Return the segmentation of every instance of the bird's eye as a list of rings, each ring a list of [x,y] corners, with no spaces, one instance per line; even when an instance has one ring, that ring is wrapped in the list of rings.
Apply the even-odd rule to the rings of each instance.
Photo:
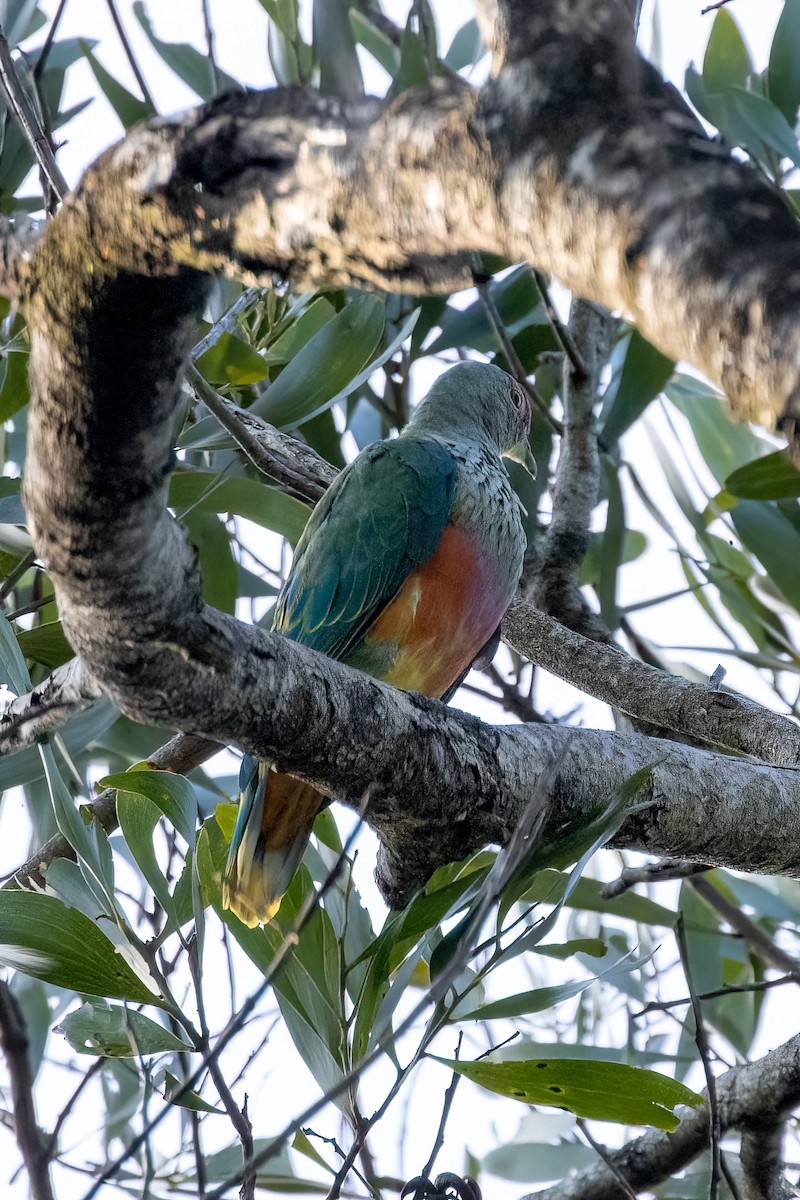
[[[520,388],[515,388],[512,393],[512,402],[517,410],[521,410],[524,405],[524,396]]]

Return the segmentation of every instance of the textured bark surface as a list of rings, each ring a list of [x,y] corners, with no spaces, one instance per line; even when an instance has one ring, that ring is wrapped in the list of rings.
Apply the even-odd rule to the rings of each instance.
[[[370,819],[385,841],[381,878],[386,895],[398,903],[436,866],[489,841],[504,842],[545,764],[558,761],[552,817],[557,823],[608,799],[639,766],[655,763],[651,807],[624,826],[619,843],[751,869],[798,872],[798,775],[644,739],[542,729],[498,730],[418,697],[406,696],[203,606],[193,553],[165,509],[179,386],[211,271],[266,282],[277,272],[299,288],[361,283],[426,293],[468,284],[474,251],[493,251],[551,271],[580,294],[630,313],[661,350],[687,358],[724,385],[736,410],[768,421],[795,403],[800,357],[800,231],[777,194],[704,134],[679,97],[637,55],[630,44],[628,16],[615,0],[506,0],[495,77],[478,93],[455,81],[404,94],[386,106],[371,100],[350,104],[293,89],[231,96],[178,118],[143,125],[101,158],[44,233],[30,271],[25,298],[32,331],[32,394],[26,500],[36,546],[53,578],[66,631],[94,680],[129,715],[242,747],[355,802],[373,784]],[[742,734],[744,708],[726,725],[727,698],[709,709],[709,740],[750,752],[768,732]],[[797,763],[795,733],[783,762]]]

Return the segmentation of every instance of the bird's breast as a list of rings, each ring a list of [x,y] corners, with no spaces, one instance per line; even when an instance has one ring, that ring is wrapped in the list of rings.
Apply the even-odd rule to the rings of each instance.
[[[509,603],[519,574],[519,566],[498,561],[497,546],[477,542],[467,529],[448,524],[435,552],[425,563],[411,572],[397,594],[372,624],[356,654],[348,660],[397,687],[433,696],[442,696],[465,671],[493,635]]]

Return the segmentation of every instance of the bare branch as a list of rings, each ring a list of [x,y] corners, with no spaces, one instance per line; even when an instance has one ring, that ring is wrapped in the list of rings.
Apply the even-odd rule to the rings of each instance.
[[[642,883],[647,884],[690,877],[708,870],[708,865],[704,863],[669,859],[665,859],[644,865],[640,868],[625,868],[617,879],[603,886],[602,893],[604,899],[611,899],[623,894],[632,887]]]
[[[37,1124],[28,1054],[29,1045],[26,1024],[18,1003],[7,983],[0,981],[0,1046],[4,1053],[10,1078],[16,1137],[29,1176],[32,1200],[54,1200],[49,1171],[49,1141]]]
[[[785,1200],[792,1194],[784,1179],[784,1121],[766,1122],[759,1120],[758,1114],[754,1112],[752,1122],[742,1131],[740,1159],[747,1189],[747,1197],[756,1200]]]
[[[31,100],[20,82],[7,40],[0,31],[0,86],[6,105],[18,123],[24,137],[29,143],[44,178],[58,200],[63,200],[70,189],[57,163],[50,140]]]
[[[645,721],[702,742],[752,756],[777,765],[800,766],[800,729],[792,719],[774,713],[735,693],[693,683],[638,661],[616,646],[599,644],[564,626],[551,617],[517,599],[509,611],[503,625],[503,638],[512,649],[583,691],[636,719]]]
[[[708,1200],[718,1200],[721,1175],[721,1154],[720,1149],[721,1129],[716,1081],[711,1064],[711,1052],[700,1003],[694,987],[690,966],[683,914],[679,914],[675,929],[681,962],[689,992],[695,1027],[695,1041],[702,1064],[707,1086],[706,1092],[709,1128],[709,1143],[711,1164]]]
[[[83,710],[102,694],[99,686],[81,659],[76,658],[59,667],[40,685],[31,692],[13,700],[0,715],[0,754],[6,754],[19,750],[42,740],[64,724],[66,720]]]
[[[576,374],[569,358],[565,358],[563,376],[564,423],[555,483],[552,495],[552,517],[541,545],[526,568],[523,588],[538,609],[558,614],[563,624],[601,642],[611,642],[611,634],[602,620],[589,609],[578,587],[578,573],[588,548],[592,514],[599,498],[600,461],[593,409],[598,399],[601,372],[607,359],[612,321],[610,317],[585,301],[576,300],[573,304],[569,327],[584,367],[582,374]]]
[[[339,472],[305,443],[280,432],[257,416],[216,393],[191,364],[187,369],[187,378],[193,389],[219,422],[231,435],[253,465],[273,480],[289,489],[302,498],[315,503]]]

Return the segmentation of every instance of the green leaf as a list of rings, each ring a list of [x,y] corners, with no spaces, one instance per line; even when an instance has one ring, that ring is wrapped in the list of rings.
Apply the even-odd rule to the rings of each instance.
[[[216,386],[229,385],[236,387],[243,387],[259,382],[267,376],[267,365],[264,358],[254,349],[239,337],[224,331],[216,342],[196,360],[195,366],[209,383]]]
[[[212,73],[208,57],[187,43],[169,43],[158,38],[153,29],[144,3],[140,0],[136,0],[133,6],[134,14],[151,44],[166,65],[191,89],[204,100],[211,100],[218,94],[232,90],[242,91],[241,84],[217,66],[216,71]]]
[[[165,1089],[164,1094],[164,1100],[187,1110],[202,1113],[223,1114],[223,1110],[217,1108],[208,1102],[194,1090],[189,1090],[182,1093],[179,1099],[173,1099],[178,1093],[182,1086],[181,1081],[165,1069],[164,1074]]]
[[[35,626],[29,630],[18,630],[15,636],[25,658],[41,664],[52,670],[62,665],[74,657],[75,653],[64,633],[61,620]]]
[[[538,988],[506,997],[500,1000],[487,1003],[467,1011],[456,1010],[452,1019],[459,1021],[474,1020],[490,1020],[506,1018],[510,1019],[544,1011],[578,995],[594,983],[594,978]]]
[[[445,56],[444,61],[451,70],[458,71],[474,65],[482,56],[485,51],[476,19],[472,18],[457,31]]]
[[[767,93],[770,99],[781,111],[793,128],[796,124],[800,102],[800,56],[797,51],[800,44],[800,0],[785,0],[773,39],[767,75]]]
[[[738,498],[757,500],[771,500],[800,497],[800,473],[787,456],[786,451],[777,451],[756,459],[733,471],[724,481],[725,491]]]
[[[40,745],[38,749],[42,762],[56,822],[60,831],[75,851],[81,872],[102,911],[109,917],[116,916],[113,860],[106,835],[95,820],[87,826],[64,782],[52,749],[49,745]]]
[[[608,458],[603,458],[603,469],[608,497],[605,529],[603,535],[597,591],[602,617],[609,629],[618,629],[620,616],[617,602],[619,569],[622,564],[626,537],[625,508],[618,472]]]
[[[501,279],[493,279],[488,287],[506,331],[512,339],[530,325],[544,325],[549,333],[549,348],[555,349],[556,345],[534,278],[528,265],[523,263],[512,270]],[[441,333],[427,348],[428,354],[439,354],[442,350],[466,346],[487,353],[497,349],[497,337],[482,300],[478,298],[464,310],[449,304],[439,322]]]
[[[239,568],[233,554],[230,536],[224,522],[217,514],[194,509],[183,518],[190,542],[197,548],[202,587],[202,595],[206,603],[227,613],[234,614],[239,591]]]
[[[726,124],[723,129],[735,144],[739,144],[762,160],[768,159],[768,150],[772,150],[782,158],[787,158],[796,166],[800,166],[800,149],[793,131],[782,112],[765,97],[741,88],[732,88],[724,97]]]
[[[163,1006],[163,1000],[151,991],[94,923],[81,912],[67,907],[56,897],[41,893],[4,890],[0,892],[0,960],[6,965],[55,985],[83,993]]]
[[[169,503],[179,514],[188,509],[194,511],[224,513],[230,512],[250,520],[287,538],[294,543],[298,540],[311,511],[308,505],[260,481],[246,476],[223,477],[215,472],[178,470],[170,478]]]
[[[368,16],[352,6],[349,11],[349,17],[351,28],[356,39],[393,79],[399,69],[400,59],[400,51],[387,35],[369,20]]]
[[[292,1148],[301,1153],[327,1172],[333,1175],[334,1171],[318,1151],[316,1150],[303,1130],[298,1130],[295,1135],[292,1141]]]
[[[481,1169],[500,1178],[528,1185],[567,1177],[572,1172],[597,1164],[597,1152],[589,1147],[574,1143],[562,1142],[555,1144],[533,1141],[524,1142],[515,1140],[509,1144],[498,1147],[486,1154],[481,1161]]]
[[[2,384],[0,388],[0,424],[11,418],[29,402],[28,372],[29,356],[27,348],[23,351],[17,350],[12,352],[6,351],[4,358],[5,369],[2,376]]]
[[[732,86],[744,86],[749,75],[753,70],[753,64],[746,44],[735,20],[728,9],[722,8],[717,11],[707,46],[703,64],[703,82],[710,92],[722,91]]]
[[[604,396],[599,435],[602,444],[608,448],[612,447],[623,433],[639,418],[644,410],[661,392],[673,374],[675,364],[673,360],[662,354],[634,328],[629,338],[623,363],[612,379]]]
[[[542,1046],[542,1057],[520,1062],[494,1062],[486,1059],[474,1062],[434,1057],[445,1066],[492,1092],[527,1103],[563,1108],[582,1117],[632,1125],[649,1125],[669,1131],[676,1129],[679,1122],[673,1111],[676,1105],[683,1104],[699,1107],[703,1102],[700,1096],[676,1081],[660,1074],[635,1068],[621,1063],[547,1058],[548,1047]]]
[[[605,956],[608,948],[606,942],[599,938],[584,937],[571,939],[563,944],[540,944],[535,947],[535,952],[541,955],[563,961],[576,954],[583,954],[600,959]]]
[[[604,914],[628,919],[647,925],[672,928],[677,918],[675,911],[662,906],[646,897],[630,891],[611,899],[603,898],[603,883],[583,876],[577,883],[565,903],[568,908]],[[564,873],[547,868],[539,872],[521,898],[526,903],[541,901],[555,903],[565,891],[568,879]]]
[[[96,1001],[83,1003],[80,1009],[68,1015],[55,1030],[64,1034],[70,1046],[76,1051],[104,1057],[131,1057],[190,1051],[193,1047],[144,1014],[115,1005],[109,1005]]]
[[[384,309],[382,300],[366,293],[360,293],[312,337],[251,408],[253,412],[279,427],[296,426],[344,397],[358,385],[355,381],[376,350],[384,329]]]
[[[126,844],[163,910],[174,920],[174,908],[171,894],[164,874],[159,865],[153,842],[153,833],[161,815],[159,808],[144,796],[118,789],[116,807],[121,830]]]
[[[429,80],[429,75],[425,43],[422,37],[411,28],[412,15],[411,12],[402,34],[400,48],[400,64],[394,79],[392,91],[393,96],[413,87],[427,87]]]
[[[291,360],[306,344],[311,338],[316,333],[335,317],[336,309],[326,297],[319,296],[281,333],[269,344],[262,360],[269,365],[283,364]]]
[[[194,846],[197,815],[197,803],[193,786],[186,777],[171,772],[154,770],[138,766],[130,771],[107,776],[98,781],[97,788],[112,788],[146,797],[163,813],[190,846]]]
[[[17,695],[24,695],[31,687],[31,680],[18,639],[15,635],[13,628],[4,615],[0,612],[0,682],[4,683]]]
[[[718,483],[722,485],[736,468],[750,462],[767,449],[766,443],[754,435],[745,424],[731,420],[720,396],[700,380],[677,373],[665,389],[666,396],[688,420],[702,456]]]
[[[770,577],[793,607],[800,612],[800,575],[797,568],[800,561],[800,535],[773,503],[743,500],[731,513],[733,524],[744,545],[758,557]]]
[[[100,63],[92,52],[90,44],[81,38],[79,42],[83,54],[90,66],[98,85],[126,130],[139,122],[155,115],[155,109],[146,101],[134,95],[125,87]]]
[[[349,16],[349,3],[345,0],[313,0],[313,51],[320,68],[320,89],[327,94],[339,96],[346,100],[354,100],[364,95],[364,85]]]

